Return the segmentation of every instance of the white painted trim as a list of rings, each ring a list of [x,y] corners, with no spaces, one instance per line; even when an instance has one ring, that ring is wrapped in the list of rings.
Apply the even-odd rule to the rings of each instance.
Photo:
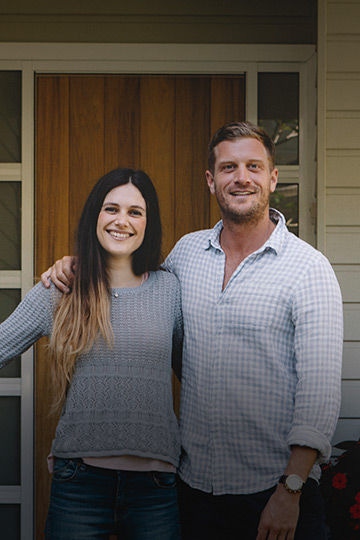
[[[20,396],[21,394],[21,379],[19,378],[1,378],[0,381],[0,395],[3,396]]]
[[[249,65],[246,71],[246,94],[245,98],[246,112],[246,119],[251,122],[255,124],[257,123],[258,97],[258,88],[257,79],[258,67],[256,63],[249,64]]]
[[[20,181],[21,179],[22,171],[22,167],[20,163],[1,163],[0,166],[0,182],[3,181]]]
[[[126,69],[131,69],[132,64],[142,62],[147,73],[146,67],[148,62],[152,62],[151,71],[154,67],[164,66],[167,72],[169,62],[186,62],[186,69],[197,64],[196,69],[199,69],[204,62],[213,66],[220,62],[224,63],[222,68],[218,66],[221,71],[225,73],[232,64],[237,73],[242,61],[251,62],[272,62],[275,57],[277,62],[306,62],[314,53],[314,45],[267,45],[209,44],[107,44],[73,43],[2,43],[0,50],[0,60],[9,61],[31,61],[36,71],[38,62],[59,61],[66,70],[70,64],[105,62],[106,66],[119,61],[126,62]],[[48,70],[55,73],[59,66],[48,64]],[[175,66],[170,66],[172,72]]]
[[[1,64],[0,69],[22,70],[22,163],[6,163],[0,164],[0,181],[21,181],[21,207],[21,257],[22,265],[20,271],[0,271],[1,289],[10,288],[20,289],[22,298],[33,284],[34,220],[34,71],[29,62],[8,62]],[[33,496],[34,489],[33,482],[33,432],[34,424],[33,397],[33,350],[31,349],[21,356],[21,378],[8,378],[0,379],[0,396],[18,396],[21,402],[20,411],[20,429],[21,433],[20,462],[20,485],[9,488],[5,486],[0,486],[0,503],[20,503],[21,525],[21,540],[29,540],[29,532],[33,531],[34,511]]]
[[[316,245],[315,201],[316,163],[315,159],[316,153],[316,60],[315,50],[312,55],[308,57],[306,62],[278,63],[259,63],[258,72],[291,72],[298,71],[300,76],[299,99],[300,116],[299,121],[299,166],[279,166],[279,183],[284,183],[293,178],[299,179],[299,236],[314,246]]]
[[[34,130],[34,74],[31,65],[27,64],[23,66],[22,87],[22,260],[22,285],[21,289],[23,297],[33,285],[34,261],[34,168],[35,137]],[[34,411],[33,394],[34,390],[33,371],[33,347],[21,356],[21,379],[22,383],[21,406],[21,492],[22,496],[21,513],[21,540],[28,540],[30,531],[34,530],[34,502],[33,498],[34,490],[33,479],[34,457],[33,453],[34,429]]]
[[[0,487],[0,504],[17,504],[21,502],[21,488],[17,486],[2,486],[4,487]],[[29,540],[29,536],[27,536],[27,540]]]
[[[5,271],[0,271],[0,289],[19,288],[20,290],[21,286],[21,271],[11,271],[3,270]]]

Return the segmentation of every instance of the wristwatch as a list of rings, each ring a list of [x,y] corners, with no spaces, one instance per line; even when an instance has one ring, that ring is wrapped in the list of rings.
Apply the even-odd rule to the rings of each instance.
[[[304,482],[301,477],[295,474],[292,474],[288,475],[282,475],[279,480],[279,483],[284,485],[285,489],[290,493],[294,494],[299,493],[301,493],[304,485]]]

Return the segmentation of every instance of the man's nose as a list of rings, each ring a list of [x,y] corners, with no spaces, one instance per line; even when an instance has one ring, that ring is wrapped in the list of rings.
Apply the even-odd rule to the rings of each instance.
[[[243,183],[248,182],[250,178],[249,172],[248,168],[244,165],[240,165],[236,170],[235,172],[234,179],[236,182]]]

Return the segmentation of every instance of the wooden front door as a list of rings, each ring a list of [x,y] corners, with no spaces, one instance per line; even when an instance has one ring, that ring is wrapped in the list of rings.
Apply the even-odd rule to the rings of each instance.
[[[74,232],[85,199],[97,179],[105,173],[117,167],[132,167],[144,169],[153,180],[159,195],[164,233],[163,251],[164,257],[178,238],[190,231],[211,226],[218,220],[217,207],[209,196],[204,174],[206,168],[207,146],[211,134],[226,121],[241,120],[245,118],[245,76],[161,76],[87,75],[37,75],[36,87],[36,271],[37,276],[58,258],[73,251]],[[47,471],[46,461],[57,419],[48,415],[52,396],[46,353],[41,343],[37,346],[35,383],[36,401],[36,538],[41,538],[48,504],[50,477]],[[175,387],[175,403],[178,404],[178,388]]]

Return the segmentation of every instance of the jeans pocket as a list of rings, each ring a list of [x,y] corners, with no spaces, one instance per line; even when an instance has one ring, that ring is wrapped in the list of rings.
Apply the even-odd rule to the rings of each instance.
[[[76,460],[60,458],[55,458],[53,473],[53,480],[59,482],[65,482],[73,479],[76,475],[79,468],[80,462]]]
[[[153,471],[151,474],[154,482],[156,486],[162,488],[167,489],[171,489],[176,487],[177,485],[177,477],[176,473],[166,472]]]

